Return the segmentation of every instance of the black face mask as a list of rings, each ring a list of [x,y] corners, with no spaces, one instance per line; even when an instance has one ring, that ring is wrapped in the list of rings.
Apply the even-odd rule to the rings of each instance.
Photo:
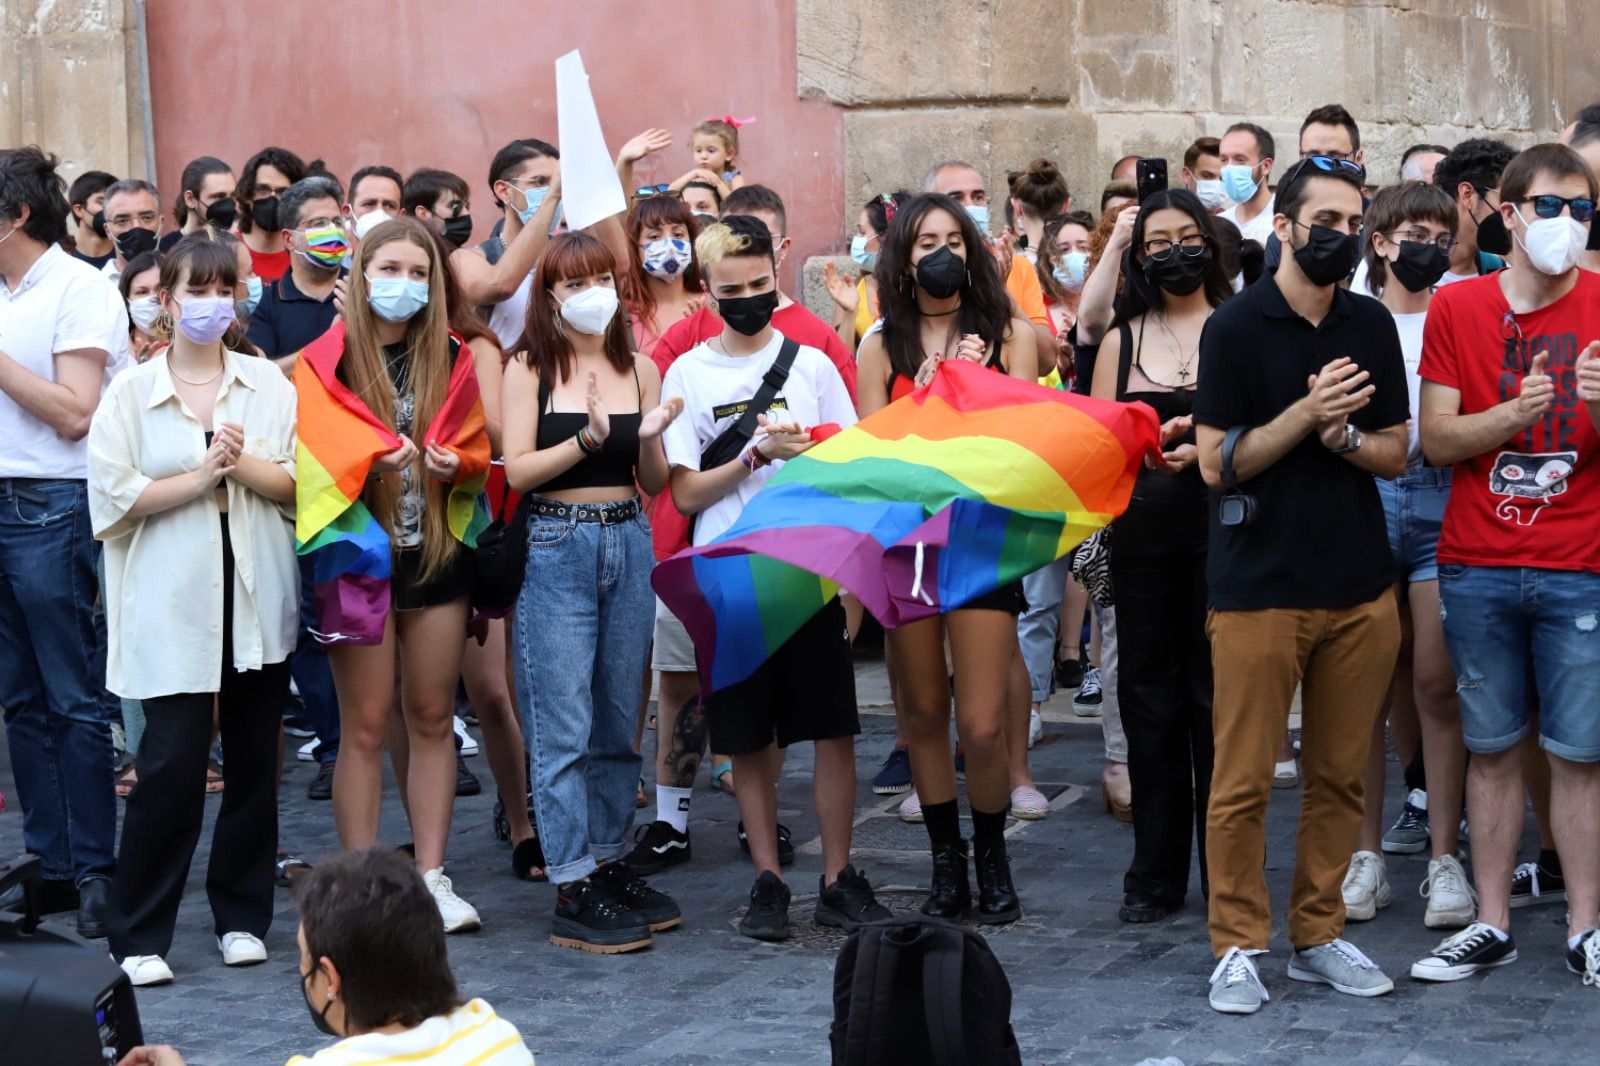
[[[224,197],[205,208],[204,217],[206,222],[215,227],[224,230],[231,229],[237,218],[237,205],[231,197]]]
[[[109,235],[106,227],[106,216],[103,208],[93,213],[90,219],[90,226],[98,236],[104,239],[109,239]]]
[[[718,299],[717,311],[726,324],[740,334],[750,336],[760,333],[769,323],[778,305],[779,299],[777,290],[746,297]]]
[[[278,230],[278,217],[279,197],[272,196],[253,201],[250,211],[253,225],[264,231],[271,232]]]
[[[1505,226],[1499,210],[1495,209],[1476,224],[1479,250],[1498,256],[1508,256],[1512,248],[1512,239]]]
[[[469,214],[462,214],[445,220],[443,226],[443,236],[446,241],[455,247],[462,247],[471,236],[473,222]]]
[[[159,235],[154,231],[137,225],[115,237],[115,244],[117,251],[125,261],[130,261],[140,254],[156,250]]]
[[[334,1002],[330,998],[320,1012],[313,1007],[309,998],[309,979],[312,974],[303,974],[301,978],[302,993],[306,1008],[316,1028],[325,1035],[334,1038],[340,1038],[344,1035],[337,1032],[327,1020],[326,1016]]]
[[[1205,275],[1211,264],[1210,248],[1202,248],[1199,254],[1187,254],[1181,249],[1176,247],[1163,258],[1147,258],[1143,264],[1143,271],[1150,282],[1166,292],[1176,296],[1183,296],[1193,293],[1203,284]]]
[[[916,282],[928,295],[936,299],[947,299],[959,293],[967,277],[967,267],[964,259],[952,252],[948,246],[943,246],[923,257],[916,265]]]
[[[1322,287],[1332,285],[1349,276],[1356,263],[1359,251],[1356,237],[1322,225],[1314,224],[1306,228],[1308,235],[1306,243],[1294,249],[1293,256],[1303,273],[1314,286]]]
[[[1402,240],[1399,244],[1399,258],[1388,265],[1396,280],[1408,291],[1418,293],[1431,288],[1439,281],[1449,266],[1449,256],[1435,244]]]

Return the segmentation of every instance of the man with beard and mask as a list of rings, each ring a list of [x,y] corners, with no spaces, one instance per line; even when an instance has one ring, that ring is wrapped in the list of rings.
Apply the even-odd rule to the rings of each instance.
[[[137,179],[121,179],[105,190],[104,207],[106,230],[112,241],[115,252],[114,258],[102,266],[101,272],[113,285],[117,282],[128,261],[143,253],[157,250],[163,217],[156,188],[148,182]]]
[[[402,207],[402,178],[396,169],[382,165],[362,167],[351,177],[348,200],[343,209],[346,221],[357,242],[377,224],[398,216]]]
[[[441,236],[452,248],[461,249],[470,239],[474,223],[470,214],[469,187],[464,179],[449,171],[424,168],[414,172],[404,181],[402,209]]]
[[[1275,164],[1275,143],[1271,133],[1254,123],[1241,122],[1230,126],[1219,141],[1221,169],[1220,178],[1230,205],[1218,215],[1235,224],[1243,237],[1265,246],[1273,232],[1275,212],[1273,194],[1268,181]]]
[[[73,181],[68,193],[68,200],[74,224],[74,246],[70,254],[100,270],[113,259],[115,252],[112,242],[105,228],[104,202],[106,190],[117,181],[115,176],[103,171],[87,171]]]
[[[1466,792],[1479,919],[1412,966],[1413,978],[1449,982],[1517,959],[1510,931],[1514,867],[1524,818],[1522,742],[1534,729],[1549,765],[1551,827],[1564,878],[1567,909],[1564,951],[1567,968],[1588,985],[1600,983],[1600,740],[1600,624],[1600,540],[1600,324],[1600,277],[1577,266],[1591,230],[1600,185],[1588,163],[1569,146],[1541,143],[1515,156],[1500,175],[1498,216],[1513,240],[1508,269],[1452,286],[1436,294],[1425,326],[1421,369],[1421,443],[1429,463],[1454,466],[1453,485],[1437,549],[1444,636],[1457,679],[1462,730],[1470,759]]]
[[[261,300],[249,320],[248,339],[289,374],[299,351],[329,329],[338,314],[334,298],[344,258],[351,248],[351,236],[340,208],[343,192],[336,180],[324,174],[314,174],[295,183],[276,199],[276,215],[281,227],[280,240],[292,256],[288,273],[264,287]]]
[[[290,256],[284,245],[278,213],[280,196],[292,185],[306,176],[309,167],[296,154],[279,147],[269,147],[261,150],[247,160],[240,173],[235,195],[239,205],[238,230],[251,255],[256,275],[269,284],[280,279],[290,268]]]
[[[1197,195],[1207,210],[1213,214],[1221,214],[1230,205],[1221,180],[1220,140],[1213,137],[1202,137],[1195,140],[1185,151],[1181,177],[1184,187]]]
[[[1254,1014],[1268,998],[1252,957],[1266,952],[1273,925],[1264,872],[1266,811],[1273,784],[1274,762],[1297,687],[1301,688],[1304,786],[1288,932],[1294,949],[1287,976],[1362,997],[1385,994],[1393,982],[1342,936],[1346,913],[1340,890],[1362,817],[1362,783],[1371,729],[1386,696],[1401,637],[1393,584],[1397,575],[1375,477],[1394,478],[1405,470],[1408,410],[1404,360],[1393,319],[1379,303],[1341,288],[1357,259],[1365,169],[1351,161],[1312,155],[1291,166],[1278,187],[1273,231],[1286,250],[1276,274],[1265,275],[1212,314],[1201,340],[1194,418],[1202,475],[1211,489],[1208,576],[1214,687],[1215,768],[1206,824],[1210,935],[1218,965],[1211,975],[1210,1005],[1224,1014]]]
[[[1454,198],[1458,207],[1459,222],[1449,268],[1437,283],[1442,286],[1499,270],[1505,266],[1505,256],[1511,252],[1511,240],[1498,210],[1501,173],[1517,151],[1503,142],[1475,137],[1457,144],[1435,166],[1432,182]]]

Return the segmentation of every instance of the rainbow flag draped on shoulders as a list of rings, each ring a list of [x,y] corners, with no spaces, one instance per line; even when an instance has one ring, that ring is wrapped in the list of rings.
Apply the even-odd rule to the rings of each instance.
[[[401,446],[397,435],[336,377],[344,350],[344,325],[337,323],[300,353],[293,376],[298,395],[296,537],[298,553],[306,559],[314,596],[314,636],[322,643],[379,644],[389,610],[392,552],[389,534],[360,499],[374,459]],[[455,452],[462,459],[448,494],[447,513],[450,532],[469,549],[490,520],[480,500],[492,454],[472,357],[463,344],[454,365],[445,400],[425,433],[414,441],[420,450],[431,440]]]
[[[710,692],[745,679],[843,587],[888,628],[956,609],[1065,555],[1125,510],[1144,457],[1157,451],[1158,421],[1149,406],[1089,399],[1008,377],[968,363],[948,361],[931,383],[792,459],[751,499],[734,525],[712,543],[681,552],[658,566],[652,580],[659,595],[684,623],[695,643],[703,688]]]

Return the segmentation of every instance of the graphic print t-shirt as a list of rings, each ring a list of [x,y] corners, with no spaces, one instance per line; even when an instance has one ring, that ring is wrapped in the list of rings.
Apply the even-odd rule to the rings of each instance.
[[[775,330],[768,346],[750,356],[729,357],[704,342],[674,361],[662,385],[662,396],[682,396],[685,410],[662,435],[668,466],[699,470],[702,451],[741,416],[761,386],[765,374],[777,358],[784,337]],[[769,410],[769,420],[798,422],[808,428],[830,422],[846,428],[857,420],[842,378],[826,357],[815,348],[801,345],[787,380],[774,399]],[[707,544],[733,525],[746,504],[784,463],[775,461],[745,478],[736,489],[701,512],[694,528],[693,545]]]
[[[1457,463],[1438,549],[1439,562],[1483,566],[1520,566],[1600,573],[1600,436],[1576,393],[1576,362],[1585,345],[1600,338],[1600,275],[1579,269],[1577,283],[1567,295],[1537,312],[1512,315],[1496,274],[1463,281],[1438,291],[1430,306],[1424,333],[1421,378],[1459,390],[1463,415],[1482,412],[1515,397],[1535,355],[1548,356],[1545,372],[1555,381],[1556,399],[1550,411],[1484,454]]]

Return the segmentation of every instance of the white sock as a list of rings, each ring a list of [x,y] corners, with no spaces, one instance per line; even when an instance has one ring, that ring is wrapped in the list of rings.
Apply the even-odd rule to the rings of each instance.
[[[662,786],[658,784],[656,788],[656,816],[658,820],[666,822],[677,832],[686,834],[692,793],[692,789]]]
[[[1575,950],[1583,938],[1596,930],[1587,930],[1567,939],[1567,945],[1570,950]]]
[[[1489,928],[1502,943],[1511,939],[1508,933],[1483,921],[1482,924]]]

